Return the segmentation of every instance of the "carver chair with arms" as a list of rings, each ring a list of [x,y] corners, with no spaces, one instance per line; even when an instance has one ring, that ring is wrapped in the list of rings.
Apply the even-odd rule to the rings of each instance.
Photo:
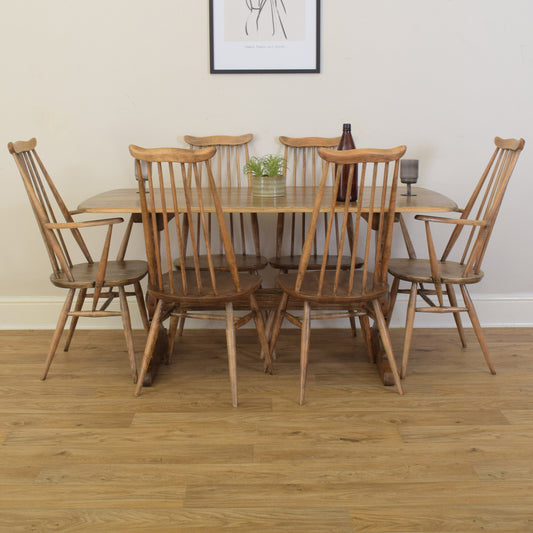
[[[297,272],[281,273],[277,281],[283,293],[276,315],[271,341],[271,350],[275,347],[284,316],[302,329],[300,364],[300,405],[304,402],[311,328],[311,320],[350,316],[346,309],[353,310],[360,319],[368,351],[372,352],[370,320],[376,321],[398,392],[403,393],[382,306],[388,295],[387,272],[393,230],[398,176],[398,163],[405,151],[405,145],[388,150],[362,149],[340,151],[323,148],[319,149],[319,155],[326,162],[318,188],[316,201],[307,232]],[[331,165],[336,169],[334,183],[334,195],[330,209],[322,251],[323,259],[319,270],[308,270],[318,224],[320,206]],[[343,167],[349,166],[348,191],[354,178],[356,164],[359,172],[359,197],[357,203],[350,203],[349,196],[342,205],[335,200]],[[340,214],[339,245],[335,254],[336,264],[334,269],[328,268],[329,245],[334,233],[334,212]],[[352,240],[350,269],[346,270],[341,267],[343,245],[351,235]],[[287,311],[288,298],[303,302],[303,318],[298,317]],[[357,269],[358,257],[362,260],[362,267]]]
[[[409,293],[409,298],[406,318],[405,335],[401,371],[401,376],[405,378],[412,337],[415,312],[434,313],[452,313],[457,327],[462,346],[467,347],[460,315],[463,311],[468,314],[485,359],[491,373],[496,374],[473,302],[466,285],[478,283],[484,276],[481,266],[506,188],[520,154],[526,142],[522,139],[503,139],[495,137],[495,149],[465,208],[460,210],[461,216],[456,219],[448,217],[417,215],[415,218],[424,222],[428,249],[428,259],[418,259],[412,250],[409,254],[410,258],[392,258],[389,264],[389,272],[394,278],[392,285],[389,312],[389,319],[398,293]],[[432,224],[446,224],[452,227],[451,235],[439,259],[431,230]],[[459,287],[465,304],[459,306],[454,286]],[[410,289],[399,289],[401,280],[410,283]],[[427,304],[423,306],[417,306],[417,296]]]
[[[247,272],[239,272],[229,230],[224,218],[216,184],[210,165],[216,151],[214,147],[195,150],[172,148],[147,149],[131,145],[130,152],[139,167],[142,161],[147,163],[148,184],[146,192],[140,184],[139,189],[149,273],[148,294],[156,303],[144,355],[136,395],[140,394],[144,377],[153,354],[162,321],[175,316],[182,316],[185,311],[188,318],[212,319],[225,321],[229,370],[233,405],[237,406],[237,383],[235,330],[254,318],[261,346],[265,355],[265,371],[271,371],[271,362],[262,316],[253,293],[261,286],[261,276]],[[219,236],[223,245],[225,262],[214,262],[211,242]],[[250,312],[244,317],[234,317],[233,302],[248,299]],[[202,233],[205,251],[205,266],[201,265],[197,236],[198,231]],[[213,213],[216,219],[212,229],[208,226],[208,213]],[[161,212],[163,224],[161,234],[156,224]],[[195,217],[200,221],[198,226],[194,221]],[[171,353],[173,339],[169,341]],[[201,178],[205,186],[200,187]]]
[[[125,242],[121,247],[116,261],[108,260],[113,226],[124,221],[120,218],[74,222],[75,211],[69,211],[36,151],[37,142],[34,138],[28,141],[19,141],[8,144],[8,149],[14,158],[22,178],[52,266],[51,283],[68,291],[49,350],[42,379],[46,378],[69,316],[71,323],[64,350],[68,351],[79,317],[98,317],[121,316],[125,335],[131,373],[135,383],[137,379],[137,373],[130,315],[127,300],[128,296],[135,294],[145,329],[148,330],[148,319],[140,282],[148,274],[146,261],[124,260]],[[99,261],[94,261],[80,231],[96,227],[107,227],[103,248]],[[107,308],[116,297],[120,301],[120,311],[112,311]],[[74,252],[82,256],[83,262],[74,264]],[[85,301],[93,303],[89,309],[84,309]],[[78,296],[72,310],[73,301],[77,291]]]

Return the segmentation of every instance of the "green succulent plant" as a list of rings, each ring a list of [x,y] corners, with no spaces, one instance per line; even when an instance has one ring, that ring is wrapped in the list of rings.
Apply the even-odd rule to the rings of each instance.
[[[249,173],[253,176],[275,177],[283,175],[286,169],[286,162],[285,158],[271,154],[260,157],[253,156],[244,167],[244,172],[248,174]]]

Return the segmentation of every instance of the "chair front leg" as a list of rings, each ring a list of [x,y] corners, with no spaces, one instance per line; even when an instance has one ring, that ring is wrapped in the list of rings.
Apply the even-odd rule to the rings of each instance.
[[[70,311],[75,293],[75,289],[69,289],[67,296],[59,316],[58,321],[51,343],[45,363],[45,368],[41,379],[45,380],[56,351],[67,320],[69,311]]]
[[[76,328],[79,318],[78,316],[72,316],[68,336],[65,343],[64,350],[66,352],[68,351]],[[86,297],[87,289],[80,289],[75,307],[75,311],[81,311]]]
[[[307,373],[310,338],[310,304],[306,301],[304,304],[301,333],[301,342],[300,365],[300,397],[299,402],[300,406],[303,405],[305,398],[305,388]]]
[[[238,406],[237,387],[237,374],[236,351],[235,323],[234,318],[233,306],[232,302],[228,302],[225,307],[226,311],[226,334],[229,372],[231,391],[233,408]]]
[[[118,288],[122,321],[127,348],[130,367],[133,383],[137,383],[138,374],[137,373],[137,368],[134,349],[132,328],[131,325],[131,318],[124,286],[119,286]]]
[[[460,315],[460,312],[456,311],[453,314],[456,325],[459,335],[463,349],[467,346],[463,327]],[[448,298],[452,307],[457,307],[457,301],[454,289],[452,284],[447,284],[446,287]]]
[[[393,353],[392,346],[388,329],[383,313],[380,302],[377,300],[373,300],[373,307],[376,320],[380,333],[381,340],[387,356],[398,392],[401,395],[403,395],[403,391],[400,378],[397,367],[396,361]]]
[[[410,350],[416,309],[416,299],[418,291],[416,283],[412,283],[411,286],[406,317],[405,333],[404,340],[401,371],[401,378],[405,378]]]

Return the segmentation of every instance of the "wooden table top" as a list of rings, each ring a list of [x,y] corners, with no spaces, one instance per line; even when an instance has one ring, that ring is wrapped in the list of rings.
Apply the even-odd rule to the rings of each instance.
[[[219,195],[224,212],[255,213],[279,213],[312,212],[318,188],[314,187],[286,187],[286,196],[273,198],[264,198],[253,196],[250,188],[219,188]],[[78,207],[78,211],[90,213],[141,213],[139,194],[136,188],[124,188],[104,192],[83,201]],[[407,197],[400,194],[406,189],[399,186],[396,204],[396,212],[409,213],[428,213],[449,212],[457,209],[456,203],[448,197],[432,190],[413,186],[412,191],[416,196]],[[329,211],[333,198],[333,189],[330,187],[326,189],[322,203],[321,211]],[[343,211],[344,203],[338,203],[338,211]],[[349,210],[355,211],[358,203],[353,203]],[[207,205],[207,211],[214,211],[214,206]],[[363,191],[363,208],[365,196]]]

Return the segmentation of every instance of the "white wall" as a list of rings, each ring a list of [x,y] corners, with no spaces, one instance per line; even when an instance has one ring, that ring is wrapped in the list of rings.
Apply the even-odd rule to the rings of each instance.
[[[3,3],[0,31],[2,82],[0,145],[5,147],[9,141],[38,137],[40,153],[71,207],[101,190],[132,185],[132,162],[126,146],[131,143],[148,146],[183,144],[183,134],[255,133],[254,152],[278,151],[277,135],[338,135],[343,122],[350,122],[358,147],[408,145],[408,157],[421,159],[421,184],[464,202],[488,158],[494,136],[523,137],[531,143],[533,79],[533,3],[529,0],[322,0],[322,70],[321,74],[213,75],[209,73],[208,1],[194,0],[94,0],[90,3],[72,0],[21,0]],[[48,282],[49,264],[12,158],[5,149],[0,150],[0,173],[3,184],[0,215],[1,232],[0,328],[52,327],[64,294]],[[533,324],[533,247],[529,229],[532,195],[533,145],[527,144],[508,192],[485,262],[486,279],[472,290],[484,324]],[[421,227],[413,227],[417,246],[425,244]],[[143,253],[140,231],[136,233],[133,253]]]

